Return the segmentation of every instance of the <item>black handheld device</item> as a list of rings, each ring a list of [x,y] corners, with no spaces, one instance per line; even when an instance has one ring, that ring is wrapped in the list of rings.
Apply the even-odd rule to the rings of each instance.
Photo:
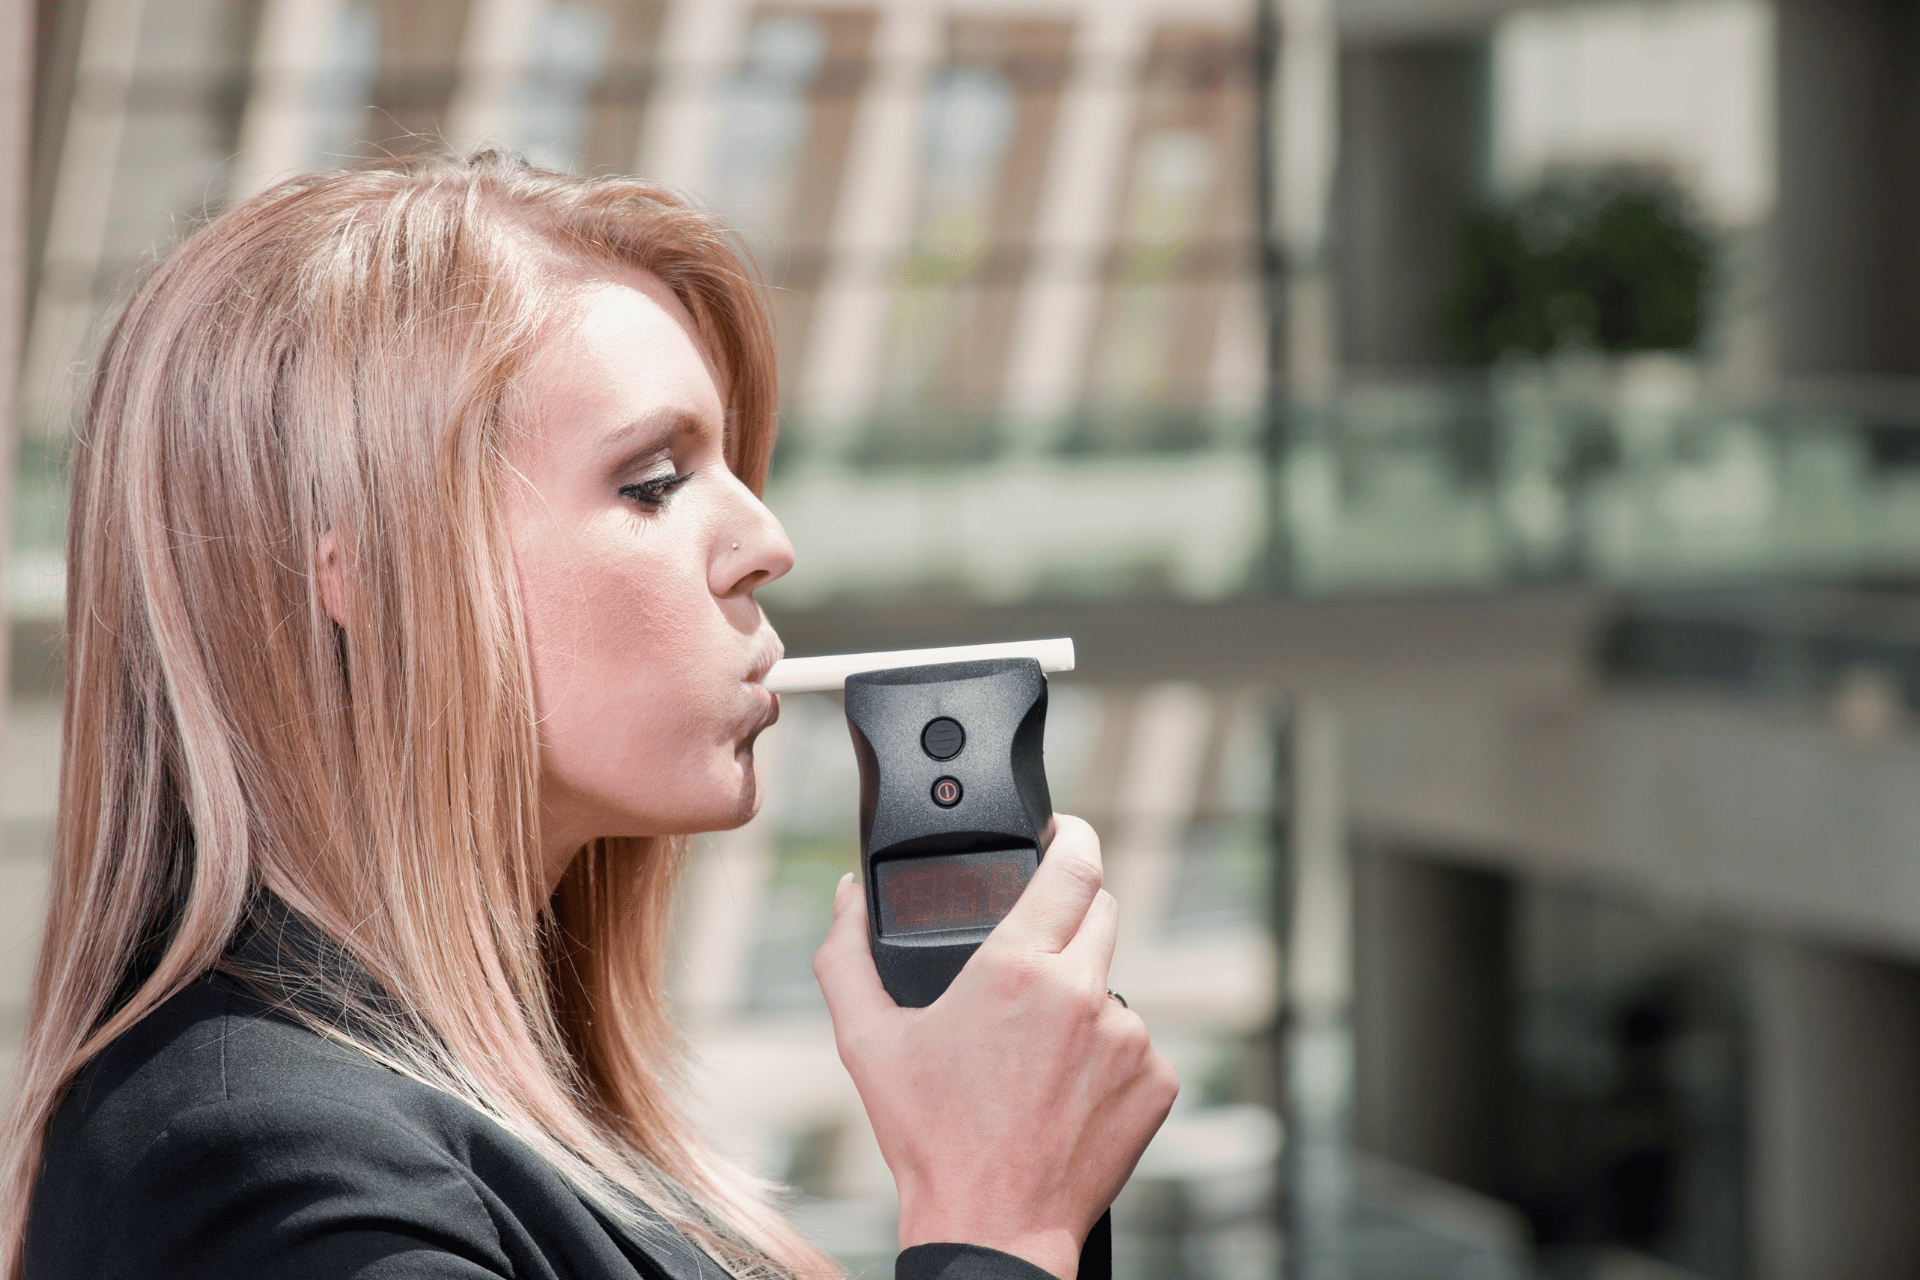
[[[1042,753],[1048,686],[1036,660],[1010,657],[851,674],[845,682],[845,709],[859,767],[862,874],[868,899],[870,939],[882,982],[898,1004],[921,1008],[935,1001],[1018,897],[1036,868],[1051,810]]]
[[[861,865],[873,956],[886,991],[903,1007],[925,1007],[936,1000],[1019,897],[1038,865],[1052,811],[1043,758],[1048,681],[1034,658],[991,658],[857,673],[845,678],[845,709],[859,768]],[[1110,1214],[1102,1216],[1083,1246],[1079,1275],[1092,1280],[1111,1275]]]

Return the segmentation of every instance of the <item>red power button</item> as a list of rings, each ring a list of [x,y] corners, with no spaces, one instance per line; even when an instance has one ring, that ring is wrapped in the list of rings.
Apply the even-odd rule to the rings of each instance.
[[[960,802],[963,794],[960,782],[955,778],[949,776],[939,778],[933,783],[931,794],[934,803],[943,808],[952,808]]]

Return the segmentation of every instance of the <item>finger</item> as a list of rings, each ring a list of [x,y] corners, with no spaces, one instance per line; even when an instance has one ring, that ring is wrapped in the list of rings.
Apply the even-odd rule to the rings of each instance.
[[[1056,818],[1054,839],[1020,898],[988,940],[986,946],[1019,946],[1057,954],[1072,940],[1101,885],[1103,872],[1098,838],[1089,825],[1077,818],[1063,815]]]
[[[1061,954],[1076,970],[1082,970],[1104,989],[1116,946],[1119,918],[1117,900],[1102,888],[1091,902],[1078,930]]]
[[[879,1011],[897,1007],[884,988],[873,961],[867,927],[867,912],[864,888],[848,872],[836,890],[833,919],[828,934],[814,955],[813,968],[836,1027],[849,1026]]]

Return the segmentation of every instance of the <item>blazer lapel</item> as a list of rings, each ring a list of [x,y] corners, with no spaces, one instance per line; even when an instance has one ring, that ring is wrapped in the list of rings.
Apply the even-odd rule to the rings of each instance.
[[[360,1025],[363,1010],[401,1020],[405,1011],[344,948],[273,895],[265,893],[252,918],[229,951],[223,969],[270,1002],[294,1006],[308,1015],[378,1041],[382,1027]],[[649,1206],[639,1206],[645,1222],[629,1227],[582,1200],[641,1275],[660,1280],[729,1280],[727,1271]],[[352,991],[360,1008],[344,1008],[334,993]]]

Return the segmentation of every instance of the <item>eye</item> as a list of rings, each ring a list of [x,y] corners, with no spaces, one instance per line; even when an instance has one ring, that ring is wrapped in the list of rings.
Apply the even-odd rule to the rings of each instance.
[[[634,502],[647,511],[656,511],[661,509],[672,494],[694,476],[694,470],[683,473],[664,473],[621,487],[618,491],[620,496]]]

